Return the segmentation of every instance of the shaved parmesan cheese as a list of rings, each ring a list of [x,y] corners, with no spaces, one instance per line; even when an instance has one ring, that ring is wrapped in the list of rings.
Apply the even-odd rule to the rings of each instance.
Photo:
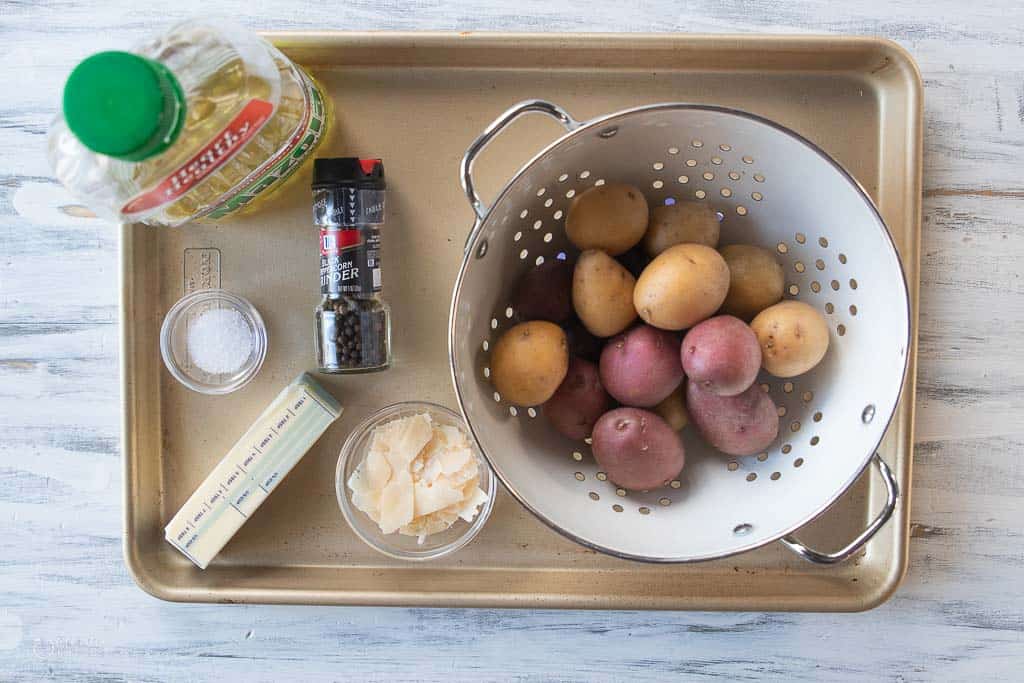
[[[392,471],[391,467],[387,460],[381,453],[371,451],[366,460],[365,472],[366,478],[366,486],[372,490],[381,490],[387,485],[390,480]]]
[[[432,438],[433,434],[432,420],[428,414],[424,413],[399,420],[388,424],[389,429],[382,437],[382,446],[386,447],[385,455],[393,471],[408,470],[411,463]]]
[[[451,485],[447,480],[442,477],[431,483],[420,481],[415,484],[414,495],[414,515],[419,516],[426,515],[459,502],[463,501],[463,493],[461,489]]]
[[[479,464],[472,446],[465,432],[455,426],[435,424],[427,412],[382,424],[373,430],[366,458],[355,469],[348,482],[353,504],[374,520],[385,534],[396,532],[417,537],[421,545],[427,536],[447,530],[460,518],[470,523],[489,496],[479,488]]]
[[[382,532],[386,534],[392,533],[402,526],[409,523],[414,518],[414,507],[413,484],[412,478],[408,471],[398,471],[392,481],[386,485],[380,495],[380,517],[379,524]]]
[[[438,455],[442,472],[445,474],[453,474],[465,468],[473,455],[471,451],[467,449],[453,449],[444,451]]]
[[[471,521],[476,516],[477,510],[488,498],[486,494],[480,489],[475,487],[471,489],[470,497],[464,501],[461,508],[458,512],[459,517],[467,521]]]

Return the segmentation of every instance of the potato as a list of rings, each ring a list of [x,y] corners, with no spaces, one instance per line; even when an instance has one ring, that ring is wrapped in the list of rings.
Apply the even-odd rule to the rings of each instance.
[[[724,397],[703,389],[695,382],[686,382],[686,403],[691,422],[707,443],[717,450],[729,455],[752,455],[766,450],[778,436],[779,420],[776,407],[772,399],[755,384],[737,396]]]
[[[649,411],[633,408],[618,408],[603,415],[594,426],[592,452],[599,466],[607,475],[608,479],[623,488],[640,491],[654,489],[678,477],[685,463],[685,450],[679,435],[659,416]]]
[[[599,360],[600,354],[603,348],[604,341],[591,334],[575,316],[562,326],[568,340],[569,352],[571,356],[576,356],[595,363]]]
[[[642,191],[632,185],[620,184],[606,184],[587,189],[575,197],[568,210],[564,227],[569,240],[581,250],[600,249],[613,256],[624,253],[639,242],[646,231],[648,220],[648,205]]]
[[[646,267],[653,260],[646,253],[641,246],[636,246],[617,257],[618,262],[624,266],[634,277],[638,277]]]
[[[679,387],[654,408],[654,412],[664,419],[669,426],[676,431],[682,430],[688,424],[689,419],[685,404],[685,394],[682,382]]]
[[[722,304],[729,287],[729,271],[722,257],[713,248],[697,244],[679,244],[666,249],[650,263],[637,281],[633,294],[633,303],[641,318],[649,324],[663,329],[676,330],[687,328],[713,315]]]
[[[611,400],[601,383],[597,367],[592,363],[584,359],[573,357],[570,361],[568,371],[564,380],[552,396],[543,406],[543,412],[556,430],[571,439],[581,440],[590,436],[596,422],[611,406]]]
[[[491,358],[491,379],[498,393],[508,402],[523,406],[539,405],[547,401],[555,392],[566,376],[569,361],[566,335],[560,327],[548,321],[533,321],[517,324],[505,332],[494,346]]]
[[[748,325],[738,318],[727,315],[719,315],[699,323],[687,332],[681,346],[681,360],[683,369],[690,380],[700,385],[702,389],[724,396],[734,396],[744,391],[754,383],[761,366],[761,349],[757,337]]]
[[[683,378],[683,371],[680,360],[679,341],[675,334],[645,325],[640,325],[608,341],[601,354],[599,369],[602,383],[607,391],[619,402],[632,407],[652,407],[657,405],[678,387]]]
[[[602,251],[589,250],[581,253],[574,270],[572,288],[572,300],[575,311],[587,330],[597,337],[610,337],[624,330],[635,320],[637,313],[633,305],[633,292],[636,282],[635,278],[619,263]]]
[[[647,230],[643,239],[643,246],[647,254],[654,258],[673,245],[684,243],[697,243],[713,248],[717,247],[720,233],[720,224],[717,216],[708,204],[701,202],[681,201],[674,204],[657,206],[651,212]]]
[[[761,346],[763,367],[771,374],[781,378],[795,377],[814,368],[826,354],[829,343],[829,328],[822,314],[814,307],[802,302],[790,300],[778,303],[764,310],[755,317],[751,324]]]
[[[520,280],[512,295],[512,306],[520,320],[545,320],[557,323],[565,322],[572,314],[571,292],[573,267],[568,262],[556,259],[552,259],[528,271]]]
[[[784,292],[784,273],[782,267],[770,251],[751,245],[737,244],[723,247],[720,252],[729,269],[730,275],[730,284],[728,293],[722,307],[722,311],[746,321],[750,320],[761,311],[781,300]]]

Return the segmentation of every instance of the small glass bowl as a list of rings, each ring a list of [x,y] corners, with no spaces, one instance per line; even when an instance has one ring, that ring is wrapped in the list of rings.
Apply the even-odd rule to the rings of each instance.
[[[412,561],[423,561],[435,559],[451,554],[469,543],[480,531],[491,514],[497,492],[496,477],[476,447],[461,416],[445,407],[427,402],[402,402],[387,407],[369,416],[350,433],[341,449],[336,472],[336,493],[343,516],[356,534],[368,545],[383,554],[396,559]],[[399,533],[383,534],[375,521],[353,505],[347,482],[355,469],[365,458],[373,429],[385,422],[427,412],[436,423],[454,426],[466,433],[479,464],[480,487],[488,496],[471,523],[460,518],[447,530],[428,535],[420,545],[416,536],[407,536]]]
[[[160,334],[160,350],[164,363],[168,370],[177,380],[190,389],[203,394],[219,395],[233,392],[251,381],[261,368],[267,352],[267,332],[262,317],[248,300],[222,289],[202,289],[182,297],[170,309],[164,319]],[[232,309],[239,313],[248,326],[252,336],[252,349],[248,357],[237,370],[225,373],[208,373],[193,362],[188,349],[188,333],[190,322],[210,309]]]

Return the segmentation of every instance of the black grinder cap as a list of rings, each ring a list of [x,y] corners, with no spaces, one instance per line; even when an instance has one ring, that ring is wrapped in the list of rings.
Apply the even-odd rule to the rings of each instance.
[[[386,186],[383,163],[381,159],[363,159],[352,157],[342,158],[316,158],[314,164],[312,186],[313,190],[343,187],[371,190],[385,190]]]

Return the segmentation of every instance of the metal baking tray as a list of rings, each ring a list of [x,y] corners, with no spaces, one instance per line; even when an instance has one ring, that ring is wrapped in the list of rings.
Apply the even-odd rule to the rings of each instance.
[[[158,597],[175,601],[577,608],[854,611],[877,606],[893,593],[906,571],[917,344],[912,346],[905,392],[880,451],[898,477],[902,495],[894,516],[858,558],[827,568],[805,562],[777,544],[724,560],[686,565],[648,565],[611,558],[573,544],[544,526],[503,492],[485,530],[469,547],[447,559],[424,565],[398,564],[365,547],[344,524],[333,492],[336,458],[347,431],[370,412],[397,400],[424,399],[454,407],[445,338],[449,298],[472,217],[457,180],[458,163],[468,144],[497,114],[528,96],[555,99],[580,119],[644,104],[668,101],[712,103],[751,111],[789,126],[824,148],[851,171],[877,203],[901,254],[910,288],[915,341],[919,274],[922,85],[914,61],[896,44],[872,38],[778,36],[270,33],[270,38],[317,77],[335,103],[333,131],[319,155],[381,156],[389,177],[389,219],[384,236],[384,287],[395,317],[395,364],[388,372],[352,377],[320,377],[347,410],[204,572],[163,541],[163,526],[237,438],[285,383],[314,364],[312,328],[318,289],[318,254],[311,219],[308,169],[266,209],[218,226],[156,229],[126,224],[121,235],[125,563],[139,586]],[[164,312],[188,289],[219,284],[252,300],[266,321],[270,341],[265,366],[254,382],[231,396],[193,394],[169,377],[159,358],[158,333]],[[797,534],[820,549],[835,549],[856,536],[883,503],[882,483],[868,472],[832,508]],[[527,119],[488,149],[477,181],[482,196],[491,196],[517,168],[559,132],[552,122]]]

